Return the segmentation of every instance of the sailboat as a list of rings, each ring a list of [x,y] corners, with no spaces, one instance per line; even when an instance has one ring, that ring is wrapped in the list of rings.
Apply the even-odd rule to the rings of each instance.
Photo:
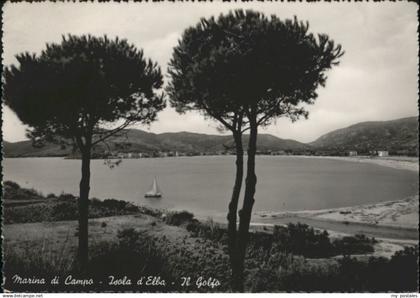
[[[144,197],[147,198],[161,198],[162,196],[161,192],[157,183],[157,181],[156,176],[153,181],[153,183],[151,189],[147,192],[145,193]]]

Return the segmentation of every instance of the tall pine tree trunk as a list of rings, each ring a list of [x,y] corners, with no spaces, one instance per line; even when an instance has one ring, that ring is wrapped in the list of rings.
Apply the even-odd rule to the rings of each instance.
[[[81,173],[82,175],[80,183],[80,192],[78,201],[79,213],[79,225],[78,238],[79,242],[78,251],[78,258],[80,269],[82,273],[86,273],[88,268],[88,214],[89,202],[90,180],[90,162],[91,156],[90,143],[88,147],[87,144],[83,150],[81,148],[82,158],[82,166]]]
[[[239,213],[240,220],[239,223],[239,227],[237,237],[237,266],[239,273],[240,286],[238,290],[242,292],[244,291],[244,266],[246,251],[249,235],[249,229],[254,201],[254,197],[256,189],[257,178],[255,172],[255,158],[256,152],[257,132],[258,134],[256,119],[254,115],[249,116],[250,126],[250,134],[248,147],[247,166],[247,174],[245,184],[245,190],[243,206]]]
[[[232,272],[232,278],[231,285],[233,291],[240,291],[241,278],[240,277],[240,269],[238,266],[238,260],[236,251],[235,247],[236,245],[237,223],[237,214],[239,197],[242,185],[243,175],[243,156],[242,133],[238,132],[234,133],[234,137],[236,152],[236,173],[235,180],[227,217],[228,221],[228,244],[229,254]]]

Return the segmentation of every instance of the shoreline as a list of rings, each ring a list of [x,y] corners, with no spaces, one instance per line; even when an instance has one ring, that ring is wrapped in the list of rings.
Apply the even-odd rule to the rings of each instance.
[[[326,159],[346,161],[353,162],[358,162],[375,164],[381,166],[388,167],[396,169],[413,171],[415,172],[419,172],[419,157],[401,156],[390,156],[386,157],[370,156],[330,156],[308,155],[256,155],[259,157],[302,158]],[[207,157],[214,158],[212,157],[236,156],[234,155],[196,155],[192,156],[172,156],[164,157],[132,158],[126,158],[122,160],[134,160],[151,159],[174,158],[188,158]],[[6,156],[5,159],[30,158],[53,158],[71,160],[79,160],[76,158],[66,158],[66,156]],[[103,160],[103,158],[94,158],[91,160]],[[117,159],[119,158],[111,158],[110,160]]]
[[[394,228],[413,229],[417,229],[419,221],[418,217],[401,218],[401,215],[418,215],[419,205],[419,195],[417,194],[406,198],[398,200],[387,201],[370,204],[364,204],[345,207],[321,209],[292,211],[260,211],[254,212],[254,215],[264,218],[282,218],[293,217],[312,218],[321,220],[347,222],[367,225],[371,225]]]
[[[373,223],[356,219],[347,221],[342,218],[333,219],[327,218],[323,218],[322,215],[337,215],[344,216],[336,211],[344,208],[322,210],[286,212],[271,212],[267,214],[261,214],[261,212],[254,213],[250,225],[250,229],[258,231],[271,231],[276,226],[286,226],[290,223],[295,224],[299,223],[308,225],[319,230],[325,230],[333,237],[340,237],[358,234],[364,234],[367,236],[382,240],[386,243],[401,243],[410,244],[417,243],[419,239],[418,228],[418,195],[404,200],[392,201],[392,203],[399,204],[405,201],[409,203],[417,202],[412,211],[411,215],[416,215],[413,219],[413,224],[407,225],[379,223]],[[195,216],[200,221],[205,222],[210,220],[226,227],[227,223],[223,216],[212,217]],[[400,210],[393,210],[394,204],[389,204],[389,202],[357,206],[361,210],[371,210],[372,206],[377,207],[380,205],[386,204],[391,207],[395,214],[399,214]],[[409,205],[411,209],[414,205]]]
[[[353,234],[360,232],[380,238],[385,238],[407,240],[418,240],[419,214],[419,195],[415,195],[404,199],[363,205],[319,210],[291,211],[276,212],[268,211],[254,212],[253,226],[268,226],[281,225],[299,222],[305,223],[320,229],[324,229],[336,233]]]
[[[419,157],[397,156],[380,157],[376,156],[323,156],[301,155],[301,156],[297,155],[292,157],[309,158],[315,158],[324,159],[339,160],[351,162],[355,162],[368,163],[386,167],[402,170],[407,170],[417,172],[419,172]]]

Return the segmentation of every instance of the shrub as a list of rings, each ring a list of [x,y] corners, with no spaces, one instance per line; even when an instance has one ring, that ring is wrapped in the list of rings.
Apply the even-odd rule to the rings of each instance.
[[[327,292],[409,292],[418,291],[418,279],[417,267],[418,247],[404,249],[395,253],[391,259],[380,257],[371,257],[367,260],[361,260],[349,256],[345,256],[336,260],[332,259],[314,263],[304,258],[291,255],[287,253],[271,250],[264,261],[252,263],[248,260],[247,267],[249,271],[246,288],[252,292],[266,291],[270,292],[299,291],[312,292],[316,291]]]
[[[166,223],[172,225],[179,226],[185,223],[189,223],[193,220],[194,216],[193,214],[187,211],[183,211],[177,212],[179,211],[171,211],[173,212],[169,212],[166,214],[165,221]]]
[[[380,292],[389,291],[397,292],[414,291],[418,291],[418,246],[414,246],[397,252],[389,259],[381,257],[370,257],[367,262],[358,260],[352,257],[346,256],[339,260],[340,270],[338,276],[338,282],[343,291],[357,292],[362,291]]]
[[[56,199],[57,197],[56,198],[55,194],[51,193],[49,193],[46,198],[49,199]]]
[[[323,258],[337,255],[364,254],[374,252],[374,244],[378,242],[373,238],[369,238],[364,235],[346,236],[331,242],[327,231],[319,231],[305,224],[298,223],[296,224],[288,224],[287,228],[275,226],[273,233],[273,240],[275,244],[280,246],[286,251],[295,254],[311,258]]]
[[[348,236],[331,242],[327,231],[319,231],[305,224],[289,224],[287,227],[275,226],[272,233],[264,232],[253,232],[249,233],[248,254],[249,257],[266,254],[274,247],[279,251],[285,252],[310,258],[324,258],[339,255],[357,254],[370,253],[374,251],[373,245],[377,242],[374,238],[369,238],[363,235]],[[186,227],[193,237],[199,237],[227,245],[227,231],[225,227],[212,221],[202,222],[192,220]]]
[[[59,201],[63,201],[68,202],[68,201],[77,203],[77,197],[73,196],[74,195],[68,194],[63,193],[59,195],[58,199]]]
[[[75,201],[61,201],[54,205],[53,206],[52,211],[50,216],[50,220],[58,221],[63,220],[74,220],[78,219],[78,207]]]
[[[138,232],[133,228],[129,228],[122,230],[118,231],[117,237],[119,241],[120,246],[124,248],[131,249],[135,248],[135,245],[138,240],[139,242],[140,237],[140,233]]]
[[[4,201],[11,200],[41,200],[45,199],[42,195],[42,194],[32,189],[21,188],[17,183],[10,181],[5,181],[3,184],[3,196]]]
[[[18,184],[12,181],[5,181],[3,184],[5,189],[8,188],[11,190],[17,190],[21,187]]]
[[[412,247],[407,247],[403,250],[396,252],[392,257],[390,261],[391,270],[394,283],[394,287],[393,290],[397,292],[400,291],[418,291],[418,280],[419,270],[418,266],[419,248],[417,244],[416,246]]]
[[[34,222],[51,221],[50,212],[51,214],[52,205],[44,203],[40,203],[38,204],[34,204],[23,206],[18,206],[14,207],[4,206],[3,213],[3,219],[5,224]]]
[[[228,238],[226,229],[219,224],[215,223],[211,220],[203,223],[196,220],[192,220],[185,228],[190,232],[193,237],[199,237],[217,242],[222,244],[227,245]]]
[[[334,250],[329,238],[329,234],[325,231],[321,232],[305,224],[298,223],[296,224],[288,224],[287,228],[275,227],[273,233],[273,240],[276,244],[281,246],[284,250],[292,253],[309,257],[326,257],[334,254],[333,250]]]
[[[140,213],[148,215],[155,217],[162,217],[162,212],[161,210],[148,207],[144,206],[139,206],[141,207],[138,207]]]
[[[333,243],[334,248],[337,254],[349,255],[352,254],[361,254],[370,253],[374,251],[373,245],[378,241],[374,238],[369,238],[364,235],[360,234],[356,234],[355,236],[346,236],[342,238],[334,240]]]

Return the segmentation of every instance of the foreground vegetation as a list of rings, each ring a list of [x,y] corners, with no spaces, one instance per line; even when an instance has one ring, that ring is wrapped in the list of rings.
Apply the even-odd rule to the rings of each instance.
[[[103,291],[178,292],[230,292],[230,269],[227,247],[227,234],[225,226],[211,222],[198,222],[190,212],[169,212],[137,207],[122,201],[112,200],[106,201],[92,200],[90,206],[93,216],[98,219],[92,219],[91,235],[89,257],[89,273],[81,277],[76,260],[77,241],[74,207],[74,197],[66,195],[45,197],[35,191],[24,189],[13,183],[7,181],[4,185],[5,212],[8,216],[9,223],[28,222],[38,226],[33,229],[42,236],[28,238],[22,233],[14,237],[7,237],[7,232],[30,229],[27,224],[4,225],[5,289],[17,291]],[[302,224],[291,224],[286,227],[275,227],[272,232],[258,231],[250,232],[250,244],[246,258],[245,287],[248,292],[288,292],[297,291],[348,292],[417,291],[417,271],[418,247],[408,247],[388,258],[370,256],[377,240],[360,235],[332,239],[326,231],[319,231]],[[43,277],[48,283],[25,284],[16,282],[16,275],[24,278]],[[109,233],[114,223],[103,216],[125,214],[125,216],[107,218],[121,221],[131,217],[133,221],[115,227],[115,234]],[[58,221],[51,227],[51,223],[37,224],[41,212],[29,212],[38,209],[49,213],[51,221]],[[66,233],[49,234],[40,227],[47,226],[56,232],[60,226],[69,226]],[[139,279],[147,279],[150,275],[155,282],[136,284]],[[75,280],[90,280],[94,283],[82,285]],[[49,283],[56,276],[60,276],[60,284]],[[70,284],[65,285],[64,281],[68,275]],[[186,284],[182,277],[192,279]],[[71,221],[63,223],[63,217]],[[165,279],[165,285],[160,283]]]
[[[76,279],[82,279],[75,265],[75,258],[64,245],[61,253],[49,253],[48,247],[41,251],[35,251],[28,246],[26,250],[17,253],[11,248],[5,249],[6,261],[4,271],[6,278],[5,288],[16,291],[105,291],[188,292],[223,292],[230,291],[229,279],[230,271],[226,246],[200,237],[193,245],[185,238],[175,244],[168,238],[129,228],[119,231],[117,241],[95,243],[90,250],[89,271],[84,280],[93,280],[93,285],[84,286],[77,284],[60,285],[19,284],[13,283],[13,276],[41,276],[48,281],[58,275],[63,280],[70,275]],[[291,292],[295,291],[354,292],[413,291],[417,290],[417,268],[418,248],[408,248],[395,254],[391,259],[372,257],[362,260],[347,255],[336,259],[312,259],[286,252],[276,245],[267,250],[253,245],[249,250],[246,260],[247,266],[245,285],[248,292]],[[165,285],[138,285],[136,281],[149,276],[165,281]],[[220,282],[215,287],[201,286],[197,281],[200,276],[205,280],[212,279]],[[116,280],[130,280],[131,284],[111,284]],[[182,285],[182,277],[191,278],[191,284]]]

